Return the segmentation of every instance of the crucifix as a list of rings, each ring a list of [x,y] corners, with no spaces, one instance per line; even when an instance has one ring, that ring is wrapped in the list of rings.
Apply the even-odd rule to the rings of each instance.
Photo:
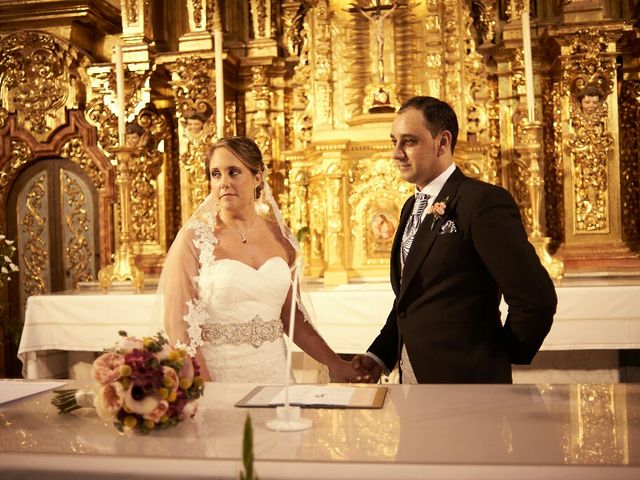
[[[375,4],[367,7],[352,3],[351,7],[348,11],[351,13],[358,13],[364,16],[366,19],[374,24],[376,30],[375,35],[377,46],[377,70],[379,81],[383,84],[385,80],[384,69],[384,20],[391,15],[399,5],[396,0],[387,4],[382,4],[380,0],[375,0]]]

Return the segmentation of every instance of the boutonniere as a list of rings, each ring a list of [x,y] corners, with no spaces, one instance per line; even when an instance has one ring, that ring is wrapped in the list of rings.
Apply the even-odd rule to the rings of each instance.
[[[432,231],[435,225],[438,220],[444,216],[446,208],[446,204],[449,199],[448,195],[444,200],[440,202],[436,202],[427,208],[427,214],[433,215],[433,218],[431,226]]]

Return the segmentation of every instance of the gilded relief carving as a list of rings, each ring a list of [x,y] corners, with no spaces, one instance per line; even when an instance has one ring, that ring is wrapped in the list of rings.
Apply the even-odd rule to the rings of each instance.
[[[0,71],[3,71],[1,94],[4,105],[8,111],[16,111],[18,115],[18,123],[40,141],[44,141],[54,129],[65,123],[65,106],[73,107],[76,103],[75,95],[80,94],[81,89],[75,89],[77,73],[71,74],[79,65],[75,50],[64,47],[55,37],[43,32],[27,31],[5,37],[0,43]]]
[[[180,144],[180,162],[183,218],[193,212],[208,194],[208,185],[204,170],[204,162],[209,145],[217,138],[215,130],[215,118],[213,105],[215,104],[214,64],[213,60],[193,56],[179,59],[172,68],[174,78],[173,89],[182,132]],[[235,122],[225,121],[225,126],[233,128]],[[228,102],[225,107],[230,107]]]
[[[389,158],[389,152],[375,154],[371,157],[361,159],[353,168],[353,185],[347,198],[351,213],[350,222],[352,226],[353,268],[359,268],[364,266],[383,265],[388,264],[391,246],[400,214],[400,208],[404,202],[411,194],[411,185],[399,179],[395,165]]]
[[[80,166],[80,167],[88,176],[92,181],[93,185],[99,190],[105,189],[105,177],[103,173],[86,153],[82,139],[80,137],[71,139],[64,144],[60,152],[60,157],[71,161]]]
[[[63,266],[66,273],[65,288],[75,288],[78,282],[93,280],[95,272],[95,255],[93,237],[93,227],[92,220],[89,216],[89,212],[92,206],[90,197],[74,174],[68,171],[61,170],[61,199],[63,207],[63,219],[65,227],[63,231]]]
[[[546,135],[543,140],[544,168],[544,185],[545,189],[544,197],[547,204],[554,207],[545,209],[546,231],[556,246],[562,241],[564,229],[564,200],[563,187],[564,183],[562,163],[562,140],[561,101],[562,95],[560,82],[549,79],[541,82],[543,99],[542,104]]]
[[[270,15],[271,3],[266,0],[250,0],[250,8],[253,31],[253,35],[255,39],[269,37],[270,35]]]
[[[471,14],[473,21],[479,44],[487,44],[492,42],[495,36],[497,0],[471,0]]]
[[[49,290],[48,280],[48,250],[45,241],[48,220],[46,204],[48,200],[47,195],[47,175],[43,173],[33,180],[27,187],[25,194],[24,212],[20,215],[22,221],[19,227],[18,241],[20,249],[21,293],[20,297],[25,299],[29,296],[44,293]]]
[[[332,97],[333,93],[331,84],[332,76],[331,49],[331,40],[329,16],[328,0],[318,0],[314,13],[314,30],[315,34],[314,43],[314,58],[313,67],[314,75],[315,103],[314,107],[315,115],[315,121],[314,128],[323,125],[331,125],[332,121]]]
[[[129,146],[138,148],[140,153],[132,155],[131,160],[130,181],[131,203],[131,229],[133,242],[157,244],[162,239],[159,225],[158,196],[158,186],[157,179],[161,171],[164,158],[157,148],[160,141],[168,135],[168,131],[165,118],[151,108],[145,108],[138,116],[136,122],[128,125],[127,130],[127,141]]]
[[[198,28],[202,27],[202,23],[203,17],[202,13],[203,9],[202,0],[191,0],[193,12],[193,19],[196,26]]]
[[[303,33],[305,16],[311,7],[306,0],[301,2],[285,2],[282,6],[282,12],[283,32],[284,42],[287,52],[290,57],[299,57],[305,41],[306,33]]]
[[[637,239],[640,233],[640,160],[639,153],[640,145],[638,139],[640,135],[640,80],[626,80],[622,82],[620,101],[620,147],[622,210],[623,216],[623,233],[626,240]]]
[[[11,142],[11,147],[10,160],[5,163],[0,171],[0,189],[7,192],[7,187],[14,178],[19,170],[32,159],[33,155],[32,151],[24,142],[13,140]]]
[[[614,140],[612,135],[608,130],[608,107],[606,99],[611,90],[615,73],[615,59],[606,57],[607,45],[606,39],[596,32],[584,31],[578,33],[571,43],[571,58],[563,73],[563,84],[566,92],[570,94],[570,114],[571,132],[566,141],[572,163],[574,216],[576,232],[608,232],[610,228],[609,219],[609,180],[608,169],[609,155],[613,147]]]
[[[129,24],[134,24],[138,22],[138,0],[127,0],[127,6],[126,10],[127,14],[127,20]]]

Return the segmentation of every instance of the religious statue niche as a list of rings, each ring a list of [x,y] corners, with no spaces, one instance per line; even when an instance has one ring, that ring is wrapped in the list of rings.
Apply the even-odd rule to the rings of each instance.
[[[357,160],[352,167],[354,182],[348,196],[348,201],[351,214],[350,222],[352,231],[350,241],[351,256],[350,269],[357,275],[365,276],[388,273],[388,261],[400,213],[400,207],[411,193],[411,185],[398,177],[394,164],[388,158],[389,153],[376,153],[371,156]]]
[[[608,174],[609,152],[613,147],[614,139],[607,126],[608,118],[608,109],[605,99],[607,95],[605,82],[585,83],[583,77],[579,76],[572,82],[571,95],[571,122],[572,132],[568,139],[568,146],[571,152],[574,174],[574,196],[577,231],[608,231]]]
[[[385,71],[385,59],[393,58],[385,48],[385,44],[393,45],[394,21],[394,15],[397,9],[404,5],[395,0],[385,3],[380,0],[370,1],[361,0],[353,3],[347,11],[355,15],[357,19],[365,19],[373,33],[370,37],[372,64],[374,66],[369,84],[365,88],[365,96],[363,102],[363,111],[370,113],[388,113],[396,111],[399,105],[397,84],[389,81],[390,64]]]

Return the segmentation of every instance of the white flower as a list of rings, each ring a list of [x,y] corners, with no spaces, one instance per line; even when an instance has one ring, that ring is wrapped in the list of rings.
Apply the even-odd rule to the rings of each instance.
[[[10,262],[9,266],[13,272],[18,271],[18,267],[15,264],[11,263]]]
[[[12,245],[14,242],[14,240],[7,240],[5,241],[7,245]]]
[[[4,266],[2,266],[0,270],[3,274],[8,274],[9,272],[9,270]]]
[[[11,264],[12,260],[9,256],[5,255],[4,254],[4,259],[7,263]]]
[[[132,383],[124,396],[125,405],[134,413],[142,415],[147,415],[154,411],[157,408],[161,401],[159,395],[156,393],[146,396],[139,400],[134,399],[132,393],[135,384]]]
[[[4,240],[6,237],[4,234],[0,234],[0,240]]]

